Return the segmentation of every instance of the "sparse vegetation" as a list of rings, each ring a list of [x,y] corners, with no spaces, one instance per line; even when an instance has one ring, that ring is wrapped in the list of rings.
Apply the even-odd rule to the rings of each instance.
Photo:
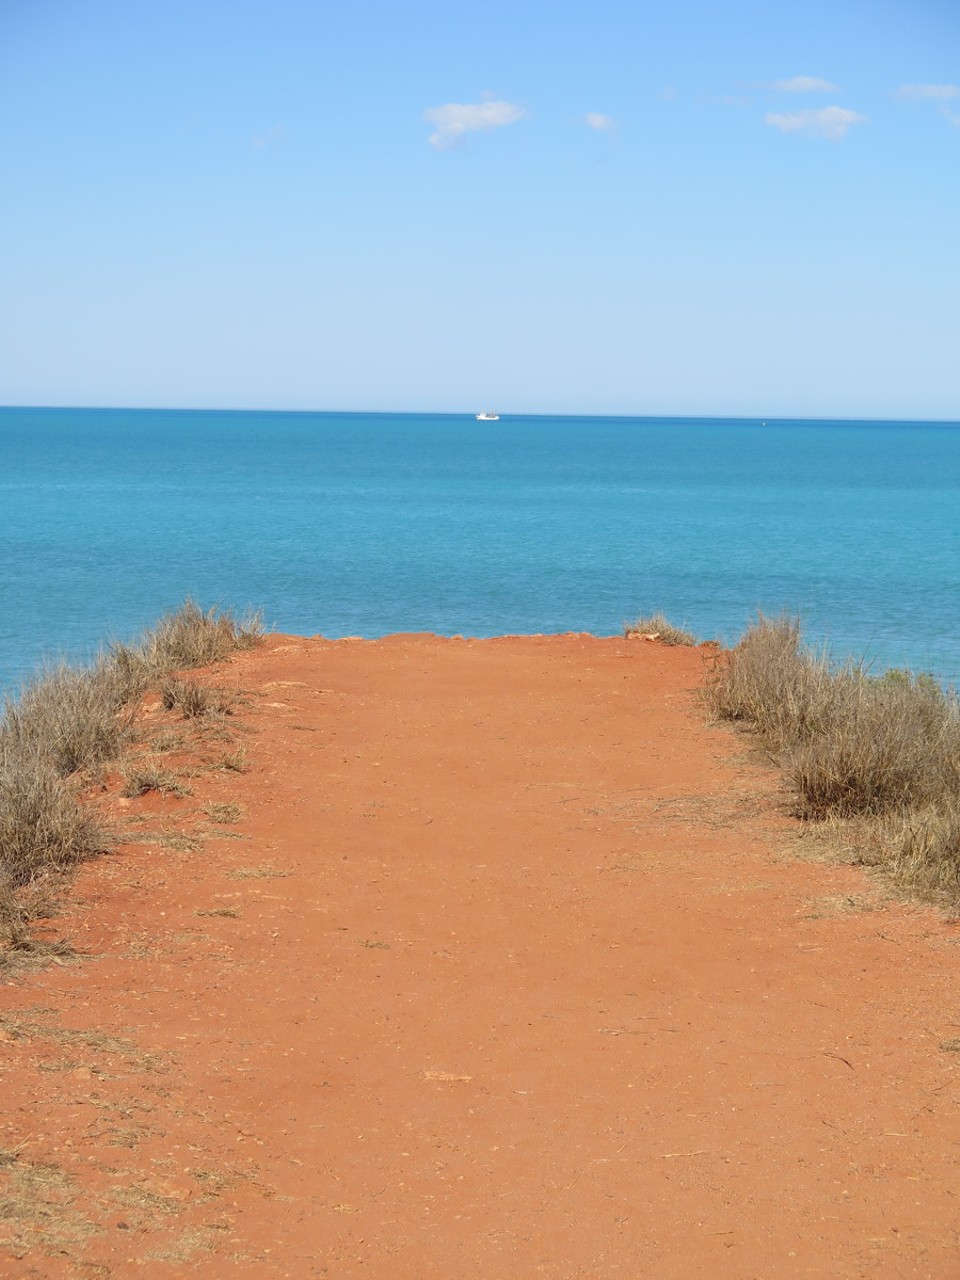
[[[669,646],[695,646],[698,640],[692,633],[671,623],[663,614],[658,612],[650,616],[641,617],[637,621],[624,625],[624,634],[627,638],[636,637],[648,638]]]
[[[36,914],[31,905],[42,900],[35,886],[111,846],[111,837],[92,806],[80,804],[79,791],[103,765],[121,762],[133,739],[141,694],[151,685],[164,684],[163,702],[179,708],[185,716],[223,716],[236,704],[234,695],[177,678],[180,671],[221,660],[234,650],[253,646],[263,634],[259,616],[237,621],[229,611],[203,610],[189,600],[132,645],[114,645],[86,669],[61,664],[43,671],[25,687],[18,699],[6,699],[0,719],[0,948],[27,949],[29,919]],[[128,767],[124,793],[135,796],[149,790],[189,794],[176,776],[147,762]],[[157,739],[156,750],[177,749],[183,740],[168,734]]]
[[[202,807],[203,813],[213,822],[219,824],[231,824],[239,821],[245,812],[242,806],[234,803],[210,803]]]
[[[161,697],[164,708],[168,710],[178,710],[186,720],[206,716],[227,715],[231,713],[235,704],[235,698],[224,690],[211,688],[201,685],[194,681],[175,678],[163,680],[161,687]]]
[[[228,878],[233,880],[266,879],[286,878],[292,873],[288,871],[265,865],[261,866],[232,869],[226,873]]]
[[[241,747],[232,752],[224,754],[217,763],[216,767],[226,771],[230,771],[238,773],[242,773],[246,772],[247,766],[247,761],[245,748]]]
[[[0,731],[0,896],[5,896],[47,872],[62,872],[84,858],[107,848],[108,838],[94,815],[79,805],[74,790],[34,742],[24,745]]]
[[[43,671],[24,688],[18,701],[7,700],[1,730],[10,750],[21,756],[42,756],[60,777],[66,777],[78,770],[116,758],[129,738],[132,727],[131,690],[124,677],[107,659],[100,658],[90,669],[75,669],[62,664]]]
[[[263,636],[262,618],[256,614],[237,620],[231,611],[214,608],[205,611],[188,598],[180,608],[163,618],[133,646],[116,644],[111,647],[113,662],[123,671],[133,673],[133,681],[139,680],[141,686],[154,682],[171,673],[210,665],[225,658],[234,650],[254,647]]]
[[[733,649],[719,658],[708,682],[707,697],[716,715],[752,727],[783,768],[795,788],[797,815],[813,821],[839,817],[859,824],[861,842],[871,849],[870,860],[882,866],[902,885],[922,895],[960,900],[960,705],[932,677],[897,671],[873,678],[860,664],[832,667],[825,653],[812,652],[803,644],[797,620],[760,618]]]
[[[190,795],[190,789],[173,773],[149,763],[145,763],[132,767],[126,771],[123,793],[125,797],[135,797],[143,795],[151,791],[183,797]]]

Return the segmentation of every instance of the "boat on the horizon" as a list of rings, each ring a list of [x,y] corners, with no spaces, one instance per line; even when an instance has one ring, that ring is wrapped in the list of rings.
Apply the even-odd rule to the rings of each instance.
[[[500,414],[490,411],[483,411],[475,415],[477,421],[499,421]]]

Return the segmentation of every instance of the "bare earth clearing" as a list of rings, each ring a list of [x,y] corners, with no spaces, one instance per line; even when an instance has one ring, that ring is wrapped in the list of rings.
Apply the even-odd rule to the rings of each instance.
[[[694,693],[702,680],[699,651],[582,636],[458,640],[401,636],[378,642],[272,639],[207,676],[249,694],[238,715],[248,771],[208,770],[186,779],[194,794],[109,801],[142,840],[82,869],[59,927],[88,958],[2,978],[0,1020],[3,1103],[0,1149],[0,1274],[21,1277],[312,1276],[482,1280],[497,1277],[960,1277],[960,1054],[941,1047],[960,1037],[960,930],[931,911],[880,898],[860,870],[811,860],[776,779],[732,732],[706,726]],[[176,728],[176,716],[153,709],[158,727]],[[202,848],[181,838],[202,828]]]

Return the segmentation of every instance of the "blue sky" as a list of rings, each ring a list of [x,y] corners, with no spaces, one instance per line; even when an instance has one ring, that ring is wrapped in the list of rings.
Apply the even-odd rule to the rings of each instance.
[[[960,7],[955,0],[704,0],[424,2],[261,0],[0,0],[0,403],[256,408],[534,412],[960,418]]]

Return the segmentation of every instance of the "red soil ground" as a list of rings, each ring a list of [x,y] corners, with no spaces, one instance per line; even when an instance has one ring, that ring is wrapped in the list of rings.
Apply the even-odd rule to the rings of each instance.
[[[585,635],[471,640],[399,636],[376,642],[274,638],[208,676],[250,695],[234,722],[248,769],[196,771],[190,796],[111,800],[134,834],[114,855],[83,867],[58,926],[86,957],[4,977],[1,989],[0,1275],[24,1277],[355,1277],[482,1280],[505,1277],[960,1277],[960,1054],[943,1047],[960,1036],[960,930],[934,912],[879,897],[861,870],[815,860],[787,810],[777,779],[733,732],[707,725],[698,698],[701,652]],[[163,847],[145,838],[170,840],[201,825],[203,848]],[[237,745],[207,740],[207,760]],[[157,729],[176,720],[154,707]]]

